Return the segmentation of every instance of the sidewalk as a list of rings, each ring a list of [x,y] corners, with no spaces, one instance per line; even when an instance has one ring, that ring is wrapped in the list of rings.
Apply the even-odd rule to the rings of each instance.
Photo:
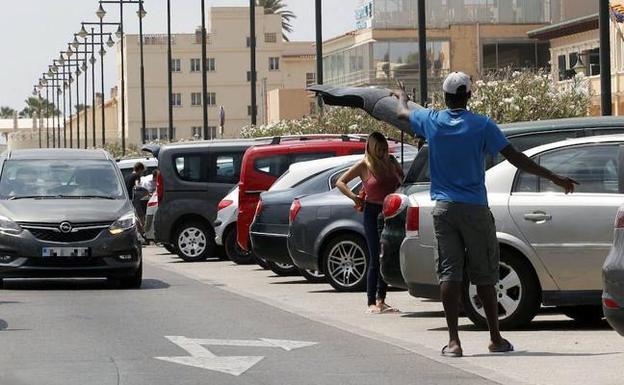
[[[162,249],[150,247],[143,250],[146,262],[193,278],[243,296],[255,299],[296,314],[371,338],[378,339],[503,384],[537,384],[541,385],[586,384],[621,384],[624,380],[624,340],[605,324],[589,327],[580,326],[568,318],[547,309],[539,315],[526,330],[505,332],[504,336],[514,344],[517,352],[506,355],[490,354],[487,350],[488,332],[476,331],[467,318],[459,319],[465,358],[455,359],[440,357],[439,352],[448,339],[441,303],[413,298],[405,292],[391,291],[388,295],[388,303],[402,310],[400,314],[365,315],[366,304],[365,293],[337,293],[327,284],[310,284],[301,277],[276,277],[271,271],[263,270],[257,266],[240,266],[228,261],[209,261],[202,263],[177,263],[181,260],[167,253]]]

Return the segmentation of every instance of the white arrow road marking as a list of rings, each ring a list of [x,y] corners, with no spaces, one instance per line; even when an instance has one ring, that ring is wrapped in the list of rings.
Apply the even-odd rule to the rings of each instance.
[[[181,336],[166,336],[170,341],[188,352],[192,356],[164,357],[154,357],[157,359],[170,362],[224,373],[236,376],[239,376],[262,360],[265,356],[235,356],[221,357],[217,356],[202,345],[215,346],[233,346],[256,347],[271,347],[280,348],[287,351],[315,345],[315,342],[280,340],[262,338],[258,340],[229,340],[207,339],[192,339]]]

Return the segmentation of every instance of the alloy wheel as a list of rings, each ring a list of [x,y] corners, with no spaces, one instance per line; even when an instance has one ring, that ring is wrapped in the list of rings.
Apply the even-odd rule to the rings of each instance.
[[[327,273],[333,280],[345,288],[349,288],[358,285],[364,277],[366,273],[366,256],[364,251],[359,245],[352,241],[346,240],[336,244],[330,251],[327,258]]]
[[[500,276],[499,280],[495,286],[498,303],[499,320],[504,320],[513,315],[519,307],[523,297],[523,286],[519,275],[510,265],[500,262],[499,264]],[[482,304],[477,294],[477,286],[470,284],[468,291],[471,306],[476,310],[478,314],[485,318],[485,312]]]

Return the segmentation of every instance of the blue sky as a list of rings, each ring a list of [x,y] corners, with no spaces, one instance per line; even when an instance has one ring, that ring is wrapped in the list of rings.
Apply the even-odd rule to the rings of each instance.
[[[36,80],[58,54],[61,49],[65,49],[73,34],[79,30],[81,21],[96,21],[97,0],[21,0],[12,3],[11,7],[3,6],[3,17],[0,23],[0,34],[3,38],[3,51],[5,55],[0,72],[0,106],[7,105],[19,110],[24,106],[23,100],[29,95]],[[332,37],[354,29],[354,10],[359,0],[324,0],[324,38]],[[291,40],[313,40],[315,35],[314,26],[314,0],[282,0],[298,17],[294,22],[295,31],[291,36]],[[200,0],[173,0],[172,11],[173,15],[172,28],[175,33],[188,33],[201,24],[200,13]],[[148,15],[144,23],[145,33],[166,33],[166,0],[145,0],[145,5]],[[249,4],[249,0],[206,0],[206,6],[244,6]],[[128,5],[125,29],[129,33],[137,33],[137,24],[132,22],[134,12]],[[108,64],[106,76],[109,80],[107,88],[111,87],[116,75],[110,56],[106,55]],[[108,9],[111,20],[116,18],[118,6],[109,4]]]

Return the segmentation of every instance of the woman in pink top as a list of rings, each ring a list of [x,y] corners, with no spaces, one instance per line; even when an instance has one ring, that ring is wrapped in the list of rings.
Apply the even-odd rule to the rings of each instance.
[[[336,185],[341,192],[354,201],[357,207],[363,206],[363,222],[369,254],[367,266],[367,281],[368,313],[378,313],[398,311],[385,303],[387,287],[380,274],[380,241],[378,225],[378,218],[382,211],[383,202],[386,196],[394,192],[403,179],[403,172],[397,160],[389,154],[389,149],[387,140],[381,133],[375,132],[368,137],[365,156],[363,160],[357,163],[350,169],[337,181]],[[352,192],[347,186],[349,182],[358,177],[363,181],[364,199]]]

